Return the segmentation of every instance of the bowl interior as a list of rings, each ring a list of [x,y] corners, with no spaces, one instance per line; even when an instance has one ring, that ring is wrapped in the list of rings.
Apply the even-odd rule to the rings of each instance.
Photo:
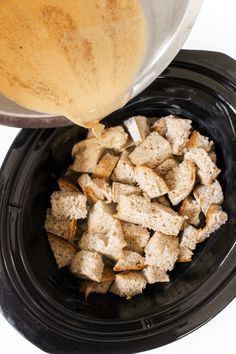
[[[229,221],[209,239],[198,246],[191,263],[177,264],[171,273],[169,283],[148,285],[143,295],[139,295],[128,301],[111,294],[103,295],[92,294],[86,302],[84,297],[79,291],[79,280],[69,273],[67,269],[58,270],[48,243],[45,232],[43,227],[46,207],[49,207],[49,196],[57,187],[56,180],[67,168],[71,161],[70,152],[74,143],[86,137],[86,130],[75,126],[42,131],[37,141],[33,143],[32,148],[37,154],[37,161],[29,156],[25,158],[25,164],[29,166],[30,175],[27,185],[24,191],[22,231],[19,235],[23,260],[30,277],[47,299],[70,312],[89,319],[125,321],[158,314],[161,316],[168,310],[169,315],[174,314],[177,306],[186,306],[187,301],[193,301],[196,292],[206,280],[220,265],[235,242],[235,236],[234,232],[235,224],[234,220],[236,213],[234,202],[235,194],[234,174],[235,162],[235,139],[233,127],[222,102],[210,93],[203,92],[202,88],[188,89],[170,80],[165,80],[160,89],[156,87],[155,94],[150,90],[132,102],[123,109],[106,118],[104,122],[108,125],[116,125],[120,123],[126,118],[136,114],[141,114],[151,117],[160,117],[171,113],[179,115],[193,120],[193,127],[209,137],[215,142],[218,164],[222,171],[219,178],[225,197],[223,208],[229,215]]]
[[[155,0],[141,0],[144,13],[147,20],[148,32],[148,40],[146,54],[142,66],[130,88],[128,97],[133,97],[142,91],[163,71],[179,51],[187,38],[195,21],[201,6],[203,0],[159,0],[158,2]],[[0,91],[0,122],[7,125],[25,127],[39,127],[62,126],[66,124],[65,118],[61,117],[55,121],[55,115],[32,111],[21,106],[6,97]]]

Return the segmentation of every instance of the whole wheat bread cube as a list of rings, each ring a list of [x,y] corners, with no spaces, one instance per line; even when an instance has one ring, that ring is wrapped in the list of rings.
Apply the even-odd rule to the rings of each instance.
[[[121,151],[127,143],[128,138],[128,134],[124,131],[124,129],[121,125],[109,128],[105,128],[105,126],[101,124],[100,125],[95,131],[92,129],[89,130],[87,136],[87,140],[92,138],[96,139],[99,145],[104,147],[106,149],[113,149],[119,151]]]
[[[124,125],[125,125],[129,133],[133,140],[136,145],[140,144],[147,136],[150,132],[149,131],[148,119],[146,117],[142,116],[136,116],[129,118],[130,119],[124,121]]]
[[[106,203],[102,201],[97,201],[92,207],[89,213],[88,218],[88,231],[91,233],[100,233],[105,234],[109,231],[111,226],[114,222],[113,215],[114,211],[111,205],[107,205]]]
[[[122,271],[137,270],[141,270],[145,268],[144,261],[146,260],[140,254],[129,250],[124,250],[123,252],[123,256],[115,265],[113,269],[114,271],[118,272]]]
[[[167,159],[158,166],[155,170],[160,176],[164,176],[171,170],[175,167],[177,167],[179,163],[178,162],[176,159],[171,157]]]
[[[138,294],[142,293],[146,286],[147,282],[141,271],[126,271],[128,272],[124,272],[117,274],[116,274],[114,283],[112,285],[109,291],[121,297],[126,297],[126,299],[129,299]]]
[[[80,283],[80,291],[84,293],[85,297],[85,299],[87,299],[90,293],[105,294],[107,293],[113,281],[105,281],[97,282],[90,280],[81,280]]]
[[[117,209],[118,213],[114,216],[121,220],[143,226],[158,231],[171,235],[178,235],[183,223],[184,218],[180,216],[170,208],[166,207],[163,205],[156,203],[150,203],[150,200],[146,198],[134,195],[126,196],[122,195],[124,196],[120,196],[118,205]]]
[[[109,179],[119,159],[119,157],[114,155],[115,154],[107,153],[101,158],[94,170],[93,175],[95,177]]]
[[[88,174],[83,174],[79,177],[78,182],[83,192],[88,198],[91,202],[95,203],[99,200],[103,200],[108,202],[109,204],[112,200],[111,188],[106,180],[102,178],[96,178],[92,179]]]
[[[202,184],[207,185],[211,184],[217,177],[221,171],[217,167],[212,161],[210,157],[206,151],[204,149],[200,148],[192,148],[190,151],[186,152],[184,156],[185,160],[192,160],[195,164],[197,167],[197,175],[199,179]]]
[[[197,242],[203,242],[206,238],[210,237],[211,234],[218,230],[221,226],[227,222],[228,218],[228,217],[227,213],[222,210],[222,207],[216,204],[212,204],[208,209],[207,213],[206,214],[206,221],[205,226],[204,228],[199,230],[198,233],[197,238]]]
[[[57,264],[58,268],[61,268],[65,266],[69,266],[76,252],[76,249],[68,242],[54,235],[50,234],[48,234],[48,240],[50,244],[53,254]]]
[[[117,203],[120,195],[129,195],[131,194],[140,195],[142,194],[142,190],[139,188],[135,186],[125,184],[117,182],[113,182],[112,185],[112,198],[113,202]]]
[[[157,132],[162,136],[165,137],[166,135],[167,130],[166,123],[166,117],[163,117],[157,120],[157,121],[153,123],[152,127],[152,131],[153,130]]]
[[[166,132],[166,137],[169,142],[170,142],[172,149],[172,153],[175,155],[182,155],[187,144],[191,129],[191,125],[192,121],[187,119],[182,119],[175,116],[169,116],[165,118],[167,131]]]
[[[69,176],[65,176],[58,179],[57,182],[60,188],[60,190],[69,191],[78,191],[78,187],[76,181],[74,180]]]
[[[108,242],[108,238],[107,234],[103,234],[95,233],[84,232],[81,238],[78,242],[78,246],[81,250],[92,251],[96,252],[103,253],[103,249],[104,251],[106,247]]]
[[[208,137],[201,135],[198,131],[194,130],[191,135],[187,144],[187,147],[189,150],[193,148],[201,148],[205,150],[206,152],[210,152],[214,145],[213,141],[210,141]]]
[[[113,218],[113,210],[111,206],[104,203],[105,202],[98,201],[91,209],[88,219],[88,230],[90,234],[102,234],[106,235],[108,241],[107,242],[106,247],[102,253],[111,258],[115,259],[119,259],[123,256],[122,250],[126,245],[122,228],[121,223],[117,220]]]
[[[100,282],[98,282],[90,280],[81,280],[80,283],[80,291],[84,293],[86,300],[90,293],[94,293],[103,294],[107,293],[112,283],[115,278],[115,275],[112,269],[107,266],[104,266],[102,277]]]
[[[46,213],[46,217],[44,226],[46,231],[49,233],[53,234],[68,240],[68,241],[72,241],[75,237],[77,229],[77,221],[76,219],[62,218],[57,218],[52,215],[52,211],[51,209],[47,209]]]
[[[217,162],[217,158],[216,154],[214,150],[211,150],[208,154],[214,164],[218,163]]]
[[[192,252],[196,247],[197,241],[198,229],[197,229],[189,224],[183,231],[183,233],[180,242],[180,249],[178,258],[178,262],[190,262],[192,259],[193,252]]]
[[[129,156],[131,162],[135,165],[145,165],[148,167],[153,168],[160,164],[169,157],[171,156],[171,147],[168,141],[164,138],[158,133],[154,131],[146,137],[146,139],[138,146],[133,150]]]
[[[223,192],[220,184],[216,179],[212,184],[208,185],[200,185],[195,188],[194,192],[194,196],[198,202],[205,216],[211,204],[222,204],[224,199]]]
[[[169,189],[163,178],[161,177],[155,172],[151,169],[145,166],[135,166],[134,178],[136,182],[143,191],[151,198],[157,198],[162,195],[168,193]]]
[[[126,249],[141,254],[143,254],[144,248],[146,245],[150,237],[150,234],[147,228],[142,227],[138,225],[132,224],[130,223],[122,222],[122,227],[125,241],[127,244]]]
[[[184,161],[170,171],[168,173],[166,176],[166,180],[168,185],[170,189],[168,196],[170,200],[173,205],[177,205],[178,204],[188,196],[191,192],[195,184],[196,176],[196,169],[194,163],[190,160],[184,160]]]
[[[149,284],[153,284],[159,282],[168,282],[170,281],[169,276],[166,272],[159,268],[155,266],[148,266],[143,269],[143,274]]]
[[[128,156],[129,155],[127,151],[124,151],[121,156],[119,160],[112,176],[112,180],[127,184],[131,184],[131,185],[135,183],[134,178],[134,166],[131,162]]]
[[[122,230],[116,220],[107,234],[103,234],[93,233],[93,234],[86,232],[83,234],[81,239],[78,244],[80,249],[85,250],[92,251],[96,251],[114,260],[120,260],[123,256],[123,249],[126,245],[123,234]]]
[[[179,251],[179,246],[178,237],[166,235],[159,232],[155,232],[153,236],[149,239],[148,243],[145,248],[145,261],[146,265],[155,266],[165,271],[171,271],[173,268],[178,257]]]
[[[100,282],[102,277],[103,272],[104,264],[102,260],[102,256],[99,253],[82,250],[78,252],[77,252],[72,260],[70,267],[70,271],[76,276],[83,279],[90,279],[95,281]]]
[[[183,216],[187,217],[187,222],[192,225],[197,226],[200,222],[200,215],[201,209],[199,204],[198,201],[193,198],[189,196],[183,202],[179,210],[179,214]]]
[[[127,244],[124,238],[123,230],[121,224],[118,220],[115,220],[111,225],[111,226],[107,234],[108,236],[108,243],[104,254],[108,257],[117,260],[123,257],[123,249]]]
[[[83,194],[79,192],[65,191],[56,191],[51,194],[51,195],[50,199],[52,208],[52,215],[58,218],[67,218],[67,217],[71,219],[82,219],[86,218],[87,214],[87,207],[86,205],[87,201],[87,197],[83,195]]]
[[[101,157],[104,152],[104,147],[100,145],[97,139],[95,138],[91,138],[86,140],[85,140],[78,142],[80,143],[75,144],[72,150],[73,163],[70,167],[71,170],[80,172],[85,173],[93,173],[94,169],[96,168],[97,164]]]
[[[170,208],[171,206],[171,205],[167,197],[165,196],[161,196],[157,198],[158,199],[154,201],[153,199],[153,201],[163,205]]]
[[[117,151],[120,151],[126,146],[128,138],[128,134],[125,132],[123,127],[121,126],[114,126],[116,127],[107,128],[102,131],[99,140],[98,139],[99,144],[105,148],[109,149],[113,149]]]

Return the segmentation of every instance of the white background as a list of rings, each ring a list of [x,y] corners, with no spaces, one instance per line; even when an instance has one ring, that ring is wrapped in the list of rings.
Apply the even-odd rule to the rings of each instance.
[[[191,34],[184,48],[195,49],[201,49],[217,51],[225,53],[236,59],[236,0],[205,0],[203,7]],[[208,323],[196,331],[176,342],[161,348],[146,352],[148,354],[200,354],[210,353],[219,354],[223,353],[228,354],[236,354],[235,340],[236,318],[236,300],[233,302],[216,317]],[[31,354],[44,353],[26,340],[10,326],[6,320],[0,315],[0,350],[1,354],[8,354],[17,353]],[[0,126],[0,166],[11,144],[19,129]]]

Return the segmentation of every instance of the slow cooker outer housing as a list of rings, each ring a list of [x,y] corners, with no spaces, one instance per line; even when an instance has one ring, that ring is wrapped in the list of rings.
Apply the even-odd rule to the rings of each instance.
[[[1,311],[9,322],[29,340],[44,351],[51,353],[132,353],[151,349],[171,342],[194,330],[217,314],[235,297],[236,287],[235,267],[236,247],[236,137],[235,133],[236,87],[236,63],[228,57],[219,53],[195,51],[181,51],[174,61],[152,85],[122,109],[107,117],[104,121],[106,125],[117,125],[127,117],[137,114],[143,114],[151,117],[175,114],[192,119],[194,127],[215,141],[219,167],[223,170],[220,178],[225,194],[224,209],[229,213],[229,221],[211,238],[198,247],[192,263],[188,264],[178,264],[172,273],[170,283],[148,286],[143,295],[139,295],[128,302],[111,294],[105,296],[93,295],[86,302],[78,290],[78,281],[65,269],[58,271],[48,245],[43,226],[50,193],[57,188],[56,179],[66,168],[70,162],[70,152],[74,143],[86,136],[86,130],[75,126],[53,129],[22,130],[11,147],[3,165],[0,176],[0,245],[1,249],[0,268],[0,301]]]

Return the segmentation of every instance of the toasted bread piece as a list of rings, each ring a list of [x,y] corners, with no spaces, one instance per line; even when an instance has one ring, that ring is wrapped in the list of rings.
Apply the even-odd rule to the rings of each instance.
[[[212,162],[216,164],[217,162],[217,158],[216,154],[214,150],[211,150],[208,154],[212,161]]]
[[[166,272],[159,268],[155,266],[148,266],[143,269],[143,274],[149,284],[153,284],[159,282],[168,282],[170,281],[169,276]]]
[[[142,293],[144,289],[146,286],[147,282],[141,271],[126,271],[128,272],[123,272],[119,274],[116,274],[114,283],[112,285],[109,291],[121,297],[126,297],[126,299],[129,299],[138,294]]]
[[[48,240],[49,242],[58,267],[59,268],[70,265],[71,262],[76,252],[76,249],[68,242],[54,235],[50,234],[48,234]]]
[[[93,175],[95,177],[109,179],[119,159],[119,157],[114,155],[110,153],[106,153],[98,163],[94,170]]]
[[[221,171],[217,167],[212,161],[208,154],[204,149],[200,148],[192,148],[190,151],[186,152],[184,156],[185,160],[192,160],[195,164],[197,167],[197,175],[199,179],[202,184],[207,185],[211,184],[217,177]]]
[[[131,185],[135,183],[134,178],[134,166],[131,162],[128,156],[129,155],[127,151],[124,151],[121,156],[119,160],[112,176],[113,181],[117,181],[123,183],[131,184]]]
[[[114,222],[113,216],[112,216],[114,211],[112,207],[101,201],[99,201],[95,204],[94,204],[89,213],[88,218],[88,229],[89,233],[100,233],[105,234],[109,231],[111,226]]]
[[[91,138],[79,142],[79,143],[75,144],[72,150],[73,163],[70,167],[71,170],[84,173],[93,173],[101,157],[105,150],[105,148],[99,144],[98,140],[95,138]]]
[[[192,259],[193,252],[192,251],[196,248],[198,231],[196,228],[190,225],[188,225],[183,231],[183,233],[180,242],[180,249],[178,258],[178,262],[190,262]]]
[[[157,132],[162,136],[165,137],[166,135],[167,130],[166,121],[166,117],[161,117],[163,118],[159,118],[156,122],[154,122],[152,126],[152,130],[156,131]]]
[[[104,129],[101,133],[101,137],[99,139],[99,144],[105,148],[109,149],[113,149],[117,151],[121,151],[125,146],[127,143],[128,138],[128,134],[125,132],[123,127],[121,126],[117,126],[113,127]]]
[[[168,173],[166,176],[166,180],[168,185],[170,189],[168,196],[170,200],[173,205],[177,205],[178,204],[188,196],[191,192],[195,184],[196,174],[196,169],[194,163],[190,160],[184,160],[184,161],[170,171]]]
[[[151,266],[155,266],[159,268],[164,271],[171,271],[173,268],[176,261],[178,257],[179,251],[179,246],[178,237],[166,235],[159,232],[155,232],[153,236],[149,239],[148,243],[145,248],[145,264]]]
[[[105,281],[97,282],[90,280],[81,280],[80,285],[80,291],[84,293],[85,297],[85,299],[87,299],[90,293],[105,294],[107,293],[113,281]]]
[[[172,149],[172,153],[175,155],[182,155],[187,144],[191,129],[191,125],[192,121],[191,120],[179,118],[175,116],[171,115],[165,118],[166,124],[166,137],[169,142],[170,142]]]
[[[161,196],[154,202],[156,202],[170,208],[171,206],[171,205],[167,197],[165,196]]]
[[[124,125],[125,125],[127,129],[135,144],[137,145],[144,141],[144,140],[147,136],[149,133],[148,119],[146,117],[142,116],[136,116],[129,118],[130,119],[124,121]]]
[[[218,230],[221,226],[227,222],[228,218],[228,217],[227,213],[222,210],[222,207],[216,204],[212,204],[208,209],[207,213],[206,214],[206,223],[204,228],[199,230],[198,233],[197,238],[197,242],[203,242],[206,238],[210,237],[211,234]]]
[[[142,143],[133,150],[129,156],[131,162],[135,165],[145,165],[148,167],[153,168],[160,164],[169,157],[171,156],[171,147],[168,141],[164,138],[158,133],[154,131],[149,135],[146,138]]]
[[[140,226],[134,224],[123,222],[122,221],[122,226],[124,237],[125,240],[127,244],[126,249],[141,254],[143,254],[144,248],[146,245],[150,237],[150,234],[147,228],[144,228]]]
[[[78,191],[78,188],[76,182],[69,177],[70,176],[66,176],[58,179],[57,182],[59,186],[61,191]]]
[[[156,203],[151,203],[149,199],[139,196],[133,195],[127,196],[121,195],[119,199],[117,210],[119,212],[114,216],[121,220],[143,226],[158,231],[171,235],[178,235],[183,223],[184,218],[180,216],[174,211],[170,208],[166,207],[163,205]]]
[[[124,253],[122,258],[116,263],[113,269],[113,270],[117,272],[122,271],[137,270],[141,270],[145,268],[144,261],[146,260],[140,254],[129,250],[124,250],[123,253]]]
[[[160,176],[166,176],[167,173],[175,167],[177,167],[179,164],[177,160],[171,157],[170,157],[160,164],[155,170]]]
[[[100,234],[96,233],[92,234],[87,232],[84,233],[79,243],[79,248],[83,250],[96,251],[114,260],[120,260],[123,256],[123,249],[126,245],[126,244],[122,230],[118,227],[116,221],[111,227],[110,231],[105,234]]]
[[[125,151],[129,151],[134,149],[136,145],[135,144],[132,138],[129,136],[126,144],[124,147],[124,148],[121,149],[121,152]]]
[[[54,217],[52,214],[52,210],[51,209],[47,209],[45,222],[44,226],[46,231],[49,233],[56,235],[69,241],[72,241],[75,237],[77,229],[77,219],[61,218]]]
[[[210,152],[214,144],[213,141],[209,141],[209,138],[200,134],[198,131],[194,130],[191,135],[187,144],[187,147],[189,150],[193,148],[201,148],[205,150],[206,152]]]
[[[89,234],[101,234],[106,235],[106,243],[106,248],[102,249],[103,254],[109,257],[115,259],[120,259],[123,255],[122,249],[127,245],[124,239],[124,236],[121,224],[118,220],[114,219],[112,215],[113,211],[112,207],[105,204],[104,202],[98,201],[92,208],[89,214],[88,223],[88,228]]]
[[[142,194],[142,190],[139,188],[134,186],[121,183],[117,182],[113,182],[112,187],[112,198],[113,202],[117,203],[120,195],[129,195],[131,194],[140,195]]]
[[[86,218],[87,214],[87,207],[86,205],[87,201],[87,197],[81,193],[80,192],[64,191],[56,191],[51,194],[51,195],[50,199],[52,208],[52,215],[58,218],[67,218],[67,217],[71,219],[82,219]]]
[[[70,271],[76,276],[83,279],[90,279],[95,281],[100,282],[102,278],[103,270],[104,266],[101,255],[99,253],[82,250],[78,252],[77,252],[72,260],[70,267]]]
[[[78,247],[82,250],[90,251],[95,252],[104,253],[102,252],[106,249],[108,242],[108,235],[106,234],[93,233],[93,234],[86,231],[87,232],[84,232],[81,238],[78,242]]]
[[[179,214],[183,216],[187,217],[187,222],[192,225],[197,226],[200,222],[200,215],[201,209],[199,204],[198,201],[193,198],[189,196],[183,202],[179,210]]]
[[[103,294],[107,293],[112,283],[115,278],[115,275],[112,269],[107,266],[104,266],[104,268],[102,276],[100,283],[90,280],[81,280],[80,283],[80,291],[84,293],[86,300],[90,293],[94,293]]]
[[[135,180],[138,184],[141,189],[151,198],[156,198],[167,193],[168,193],[169,189],[164,180],[164,179],[151,169],[145,166],[137,166],[135,167],[134,178]]]
[[[107,234],[109,239],[109,241],[106,248],[106,256],[115,260],[117,260],[123,257],[123,249],[127,244],[124,238],[123,230],[121,224],[118,220],[115,220],[112,224]]]
[[[102,200],[106,201],[111,202],[112,200],[111,188],[106,180],[101,178],[96,178],[92,179],[88,174],[83,174],[79,177],[78,182],[83,192],[88,198],[88,199],[94,203],[98,201],[98,200]]]
[[[200,185],[195,188],[194,192],[194,196],[198,202],[205,216],[211,204],[217,204],[221,205],[223,202],[224,198],[222,189],[220,184],[216,179],[212,184],[208,185]]]

